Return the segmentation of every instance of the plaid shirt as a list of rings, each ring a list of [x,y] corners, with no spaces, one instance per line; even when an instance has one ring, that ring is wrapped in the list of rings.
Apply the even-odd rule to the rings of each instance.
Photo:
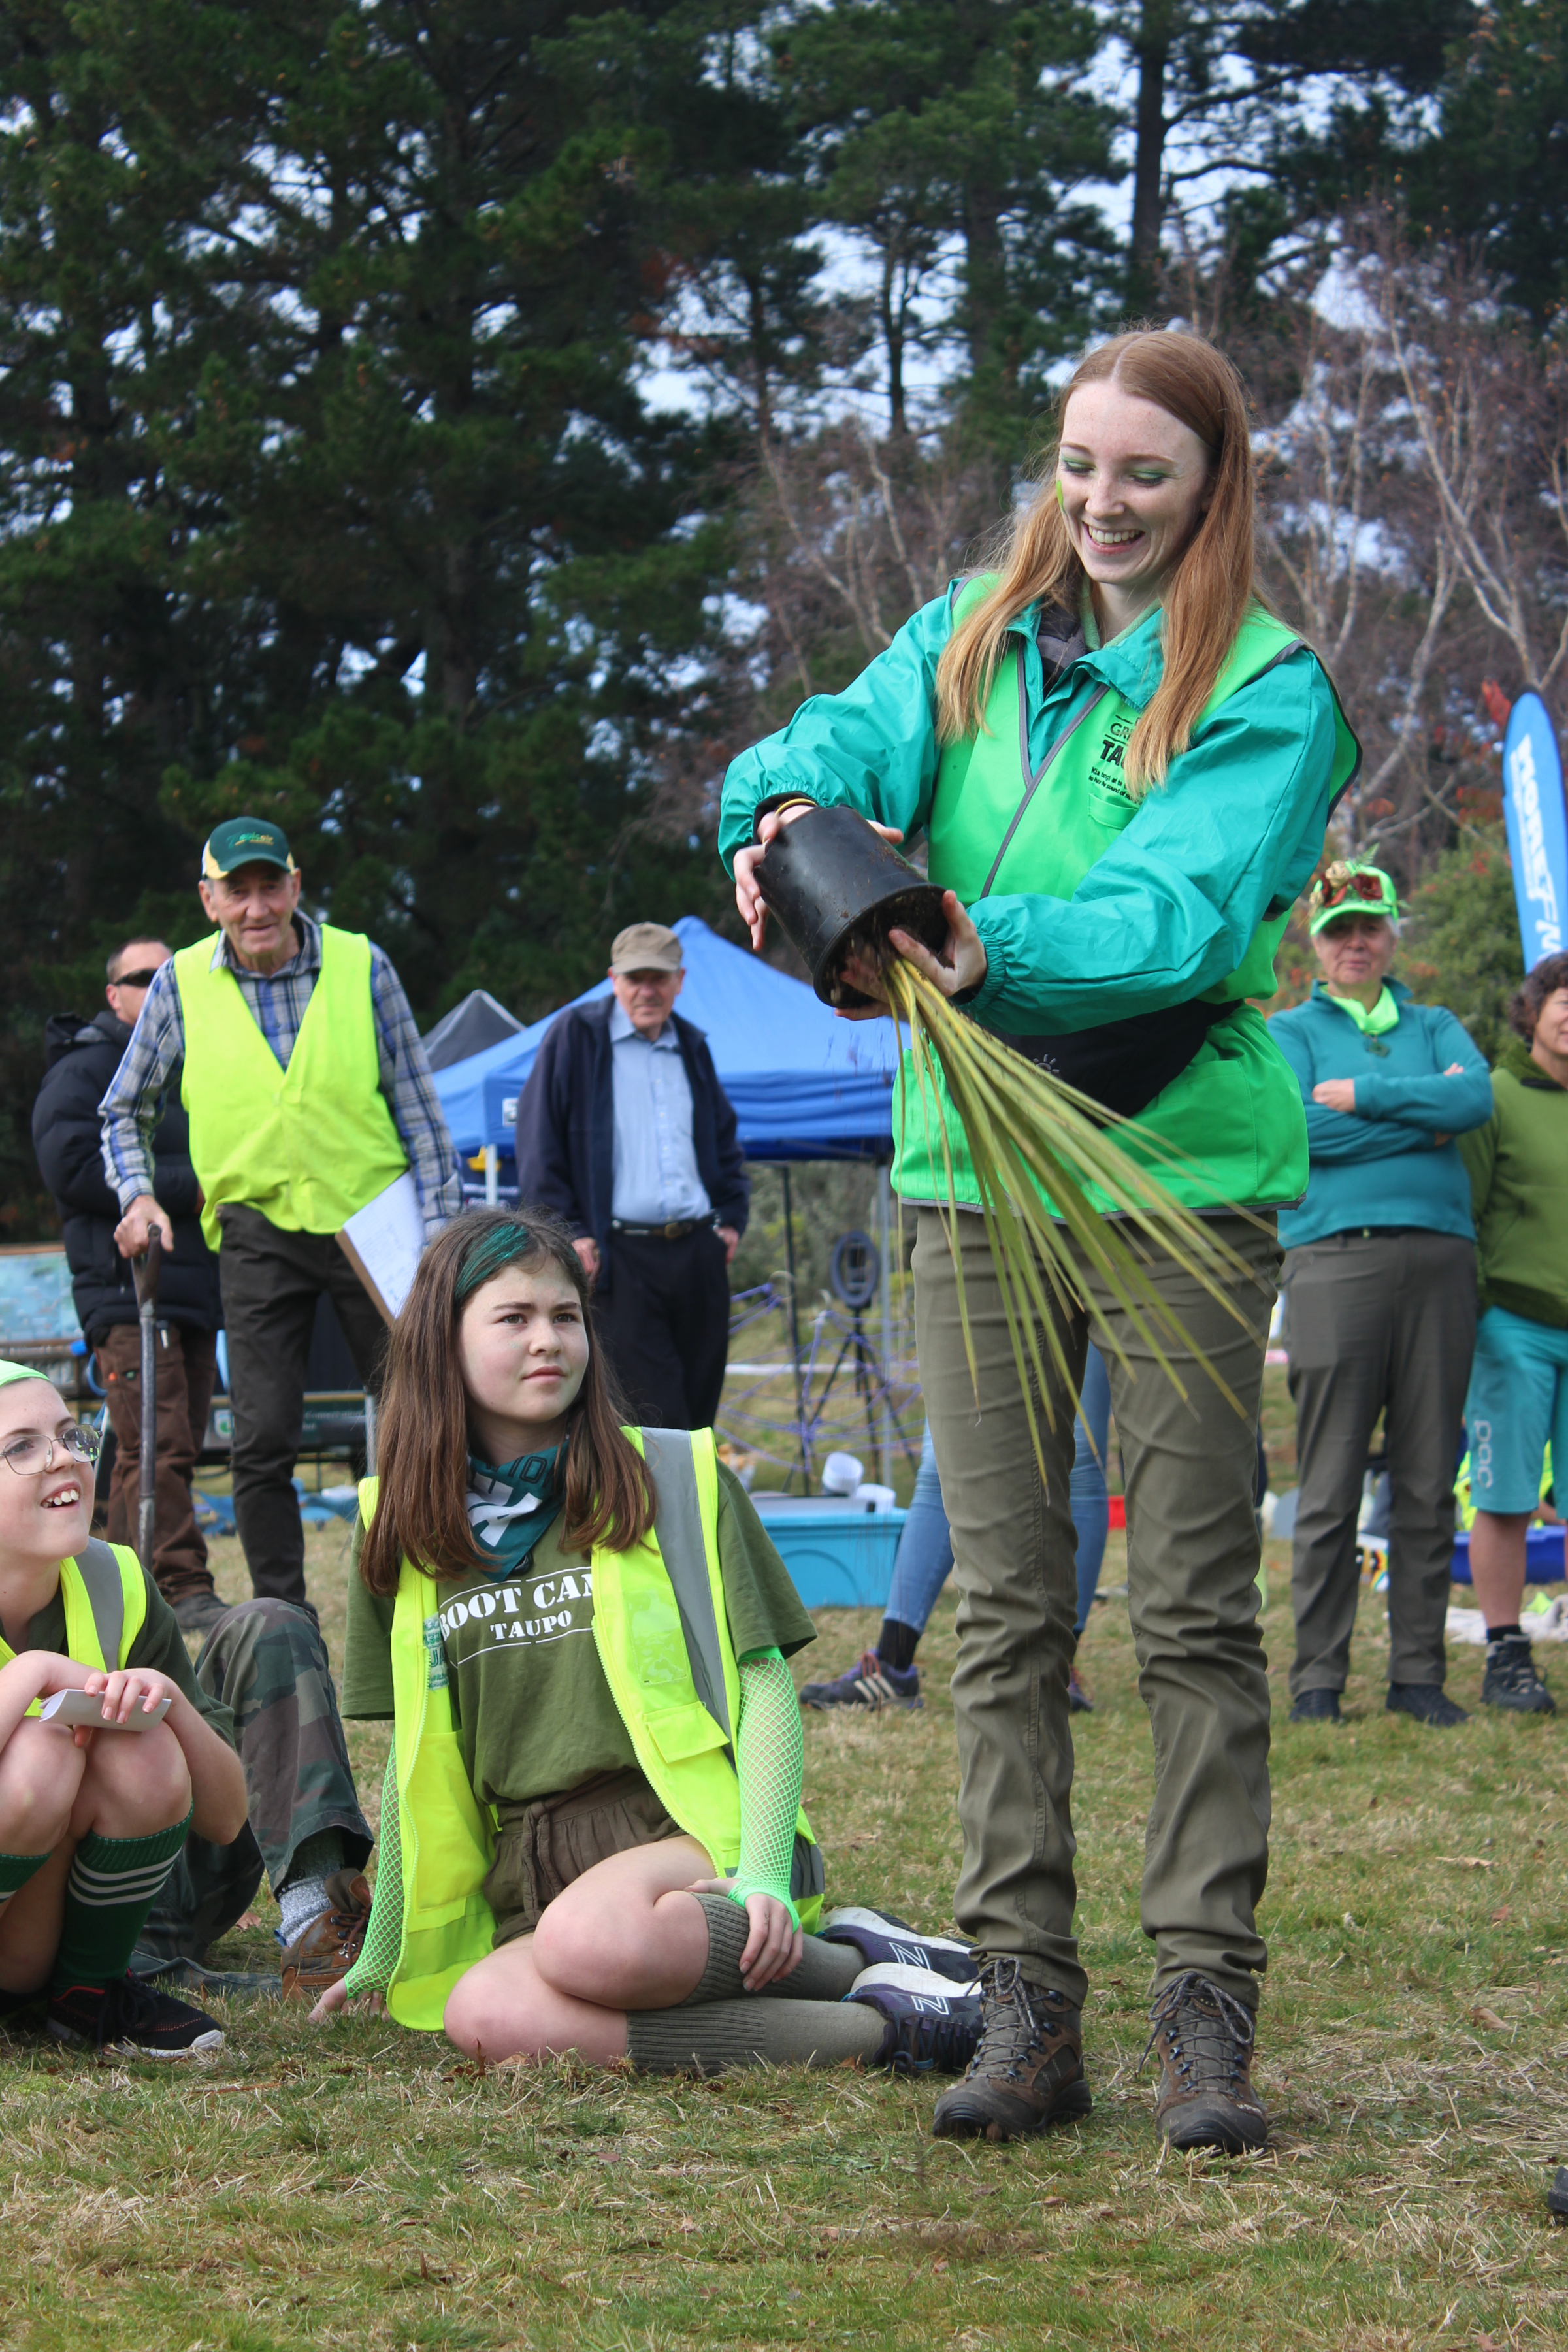
[[[444,1114],[403,987],[387,956],[372,942],[370,980],[377,1036],[380,1087],[409,1158],[427,1226],[438,1224],[460,1207],[461,1183]],[[154,1189],[151,1139],[168,1080],[184,1054],[184,1020],[172,962],[162,966],[150,986],[125,1055],[100,1106],[105,1173],[123,1209]],[[226,964],[280,1067],[287,1068],[321,964],[321,926],[297,911],[293,920],[301,943],[293,958],[265,977],[240,965],[221,930],[215,944],[210,969]]]

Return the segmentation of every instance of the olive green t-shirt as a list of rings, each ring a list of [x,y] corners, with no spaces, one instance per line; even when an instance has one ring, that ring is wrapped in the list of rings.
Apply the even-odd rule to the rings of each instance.
[[[236,1744],[232,1710],[200,1687],[194,1672],[183,1635],[173,1612],[157,1588],[142,1570],[146,1590],[145,1619],[131,1647],[125,1664],[151,1669],[165,1675],[177,1686],[207,1722],[232,1747]],[[65,1603],[58,1585],[54,1595],[30,1620],[27,1638],[29,1646],[58,1655],[68,1655]]]
[[[439,1586],[444,1647],[467,1770],[482,1803],[514,1805],[568,1790],[601,1774],[637,1766],[636,1752],[603,1671],[592,1631],[592,1575],[583,1552],[563,1549],[560,1519],[542,1538],[525,1573],[446,1578]],[[730,1472],[720,1465],[718,1534],[726,1615],[736,1657],[773,1647],[788,1655],[815,1638],[815,1628],[748,1497]],[[395,1600],[371,1594],[356,1574],[350,1580],[342,1711],[348,1717],[387,1719],[395,1714],[391,1642]],[[355,1527],[355,1562],[363,1529]]]

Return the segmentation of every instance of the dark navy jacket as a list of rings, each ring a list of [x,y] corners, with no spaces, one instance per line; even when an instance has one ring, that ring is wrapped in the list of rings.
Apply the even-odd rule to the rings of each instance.
[[[61,1217],[78,1318],[89,1342],[96,1344],[110,1327],[138,1322],[131,1264],[118,1254],[111,1236],[122,1213],[103,1171],[98,1106],[120,1063],[132,1031],[106,1008],[89,1024],[70,1013],[51,1017],[46,1027],[46,1076],[33,1109],[32,1134],[39,1168]],[[223,1325],[216,1258],[204,1241],[197,1215],[198,1190],[189,1154],[189,1119],[179,1099],[177,1073],[153,1139],[156,1198],[170,1214],[174,1233],[174,1254],[162,1262],[157,1307],[159,1321],[214,1332]]]
[[[604,1258],[597,1290],[606,1293],[614,1280],[611,1217],[614,1159],[614,1113],[609,1019],[615,998],[610,995],[584,1006],[568,1008],[547,1032],[518,1105],[515,1134],[520,1202],[549,1209],[570,1225],[574,1236],[592,1235]],[[703,1033],[678,1013],[671,1014],[692,1097],[693,1143],[700,1174],[717,1223],[743,1233],[749,1212],[749,1188],[731,1106],[721,1087]]]

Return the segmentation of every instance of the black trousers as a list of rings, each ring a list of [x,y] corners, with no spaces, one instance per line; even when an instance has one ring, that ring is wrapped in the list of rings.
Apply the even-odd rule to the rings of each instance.
[[[219,1275],[227,1344],[233,1424],[233,1489],[237,1526],[257,1596],[305,1602],[303,1530],[292,1480],[301,1440],[305,1370],[318,1297],[325,1291],[332,1300],[361,1379],[374,1393],[380,1384],[385,1351],[386,1327],[334,1237],[279,1229],[254,1209],[228,1203],[220,1212]]]
[[[708,1428],[717,1417],[727,1362],[730,1293],[724,1247],[713,1228],[704,1223],[676,1240],[611,1234],[609,1290],[595,1300],[595,1325],[635,1423],[683,1429]]]

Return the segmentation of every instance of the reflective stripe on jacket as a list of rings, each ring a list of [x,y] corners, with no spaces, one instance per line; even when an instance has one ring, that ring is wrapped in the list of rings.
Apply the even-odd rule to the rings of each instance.
[[[627,1430],[650,1465],[657,1496],[656,1525],[646,1541],[626,1553],[595,1549],[593,1633],[605,1677],[646,1778],[672,1818],[703,1845],[720,1875],[732,1875],[741,1856],[741,1806],[732,1741],[740,1706],[740,1676],[726,1615],[718,1539],[718,1478],[712,1431]],[[494,1821],[469,1782],[452,1704],[437,1580],[405,1558],[395,1605],[391,1651],[404,1886],[402,1949],[387,1995],[388,2010],[405,2026],[438,2031],[447,1997],[460,1977],[493,1948],[494,1920],[482,1889],[494,1855]],[[797,1815],[794,1900],[808,1931],[819,1917],[825,1874],[805,1811]],[[377,1481],[366,1478],[360,1486],[361,1516],[368,1526],[375,1509]]]
[[[124,1666],[146,1618],[146,1582],[135,1550],[92,1538],[78,1556],[59,1561],[59,1580],[66,1622],[66,1654],[77,1664],[102,1672]],[[10,1663],[15,1654],[0,1636],[0,1665]],[[36,1699],[26,1712],[37,1716],[42,1702]]]
[[[202,1227],[212,1248],[221,1245],[220,1207],[233,1202],[255,1208],[280,1229],[331,1235],[403,1173],[409,1161],[381,1087],[368,939],[363,935],[321,926],[321,966],[285,1071],[226,964],[214,964],[211,937],[180,951],[173,960],[186,1045],[181,1097],[190,1115],[190,1153],[204,1195]]]

